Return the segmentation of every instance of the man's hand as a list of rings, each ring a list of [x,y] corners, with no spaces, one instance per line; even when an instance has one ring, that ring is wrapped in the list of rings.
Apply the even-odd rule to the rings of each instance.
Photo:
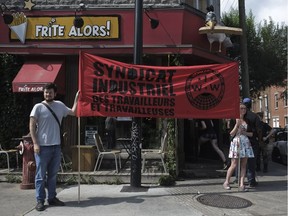
[[[39,154],[40,152],[40,146],[38,144],[34,144],[34,153]]]

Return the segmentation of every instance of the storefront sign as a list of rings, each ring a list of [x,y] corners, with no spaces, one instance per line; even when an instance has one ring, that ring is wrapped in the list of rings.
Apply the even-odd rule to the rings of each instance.
[[[85,40],[94,39],[120,39],[120,32],[119,28],[120,22],[120,17],[115,15],[116,16],[81,16],[84,21],[84,26],[81,28],[77,28],[73,25],[74,17],[27,17],[28,23],[26,35],[26,40],[56,40],[79,39],[87,39]],[[16,35],[12,30],[9,38],[13,39],[17,39]]]
[[[16,84],[14,85],[15,91],[16,92],[43,92],[43,89],[45,84],[29,84],[31,85],[27,84]]]
[[[98,128],[97,127],[96,125],[86,125],[85,128],[85,145],[95,145],[94,134],[97,133]]]
[[[78,116],[121,116],[175,118],[235,118],[239,117],[239,92],[238,69],[238,63],[192,66],[164,67],[137,65],[127,64],[84,53],[81,53],[80,57],[79,88],[81,95],[78,108]]]

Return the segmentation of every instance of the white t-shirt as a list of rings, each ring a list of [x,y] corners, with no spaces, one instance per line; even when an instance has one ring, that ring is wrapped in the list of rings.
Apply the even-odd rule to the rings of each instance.
[[[34,117],[36,119],[37,125],[36,133],[38,144],[41,146],[60,145],[61,140],[60,139],[60,129],[58,124],[56,120],[50,111],[45,105],[41,103],[37,103],[33,108],[30,114],[30,117]],[[54,112],[58,118],[60,123],[62,122],[62,118],[67,116],[71,109],[66,106],[63,102],[54,100],[53,102],[49,104],[50,107]]]

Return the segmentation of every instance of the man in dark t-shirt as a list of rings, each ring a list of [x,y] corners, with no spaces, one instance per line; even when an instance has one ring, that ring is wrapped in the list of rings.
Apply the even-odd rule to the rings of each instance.
[[[262,131],[261,136],[259,142],[259,149],[257,159],[257,164],[256,171],[261,171],[261,157],[263,161],[263,172],[268,172],[268,150],[269,138],[273,133],[273,131],[271,127],[265,122],[263,122],[263,112],[258,112],[257,114],[259,117],[261,121],[261,127]]]
[[[244,98],[242,103],[246,105],[247,111],[246,117],[250,123],[252,128],[253,136],[249,138],[252,148],[253,148],[254,158],[248,158],[247,167],[247,176],[249,187],[254,187],[258,185],[255,178],[256,170],[256,164],[259,146],[259,137],[261,134],[261,122],[259,116],[255,113],[250,110],[252,105],[252,102],[250,98]]]

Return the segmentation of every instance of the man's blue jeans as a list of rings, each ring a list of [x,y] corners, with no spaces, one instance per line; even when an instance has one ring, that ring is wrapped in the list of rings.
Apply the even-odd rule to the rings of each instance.
[[[40,146],[40,153],[38,154],[34,154],[36,163],[35,190],[36,188],[36,198],[37,202],[39,201],[44,202],[46,197],[45,186],[47,187],[48,193],[48,200],[49,200],[53,199],[56,195],[56,190],[57,174],[59,170],[61,161],[61,146],[59,145],[55,145],[51,146]]]
[[[258,145],[253,145],[252,148],[253,148],[254,158],[248,158],[247,165],[247,177],[249,185],[250,183],[254,184],[256,181],[255,177],[256,169],[255,171],[256,167],[256,164],[258,152]]]

